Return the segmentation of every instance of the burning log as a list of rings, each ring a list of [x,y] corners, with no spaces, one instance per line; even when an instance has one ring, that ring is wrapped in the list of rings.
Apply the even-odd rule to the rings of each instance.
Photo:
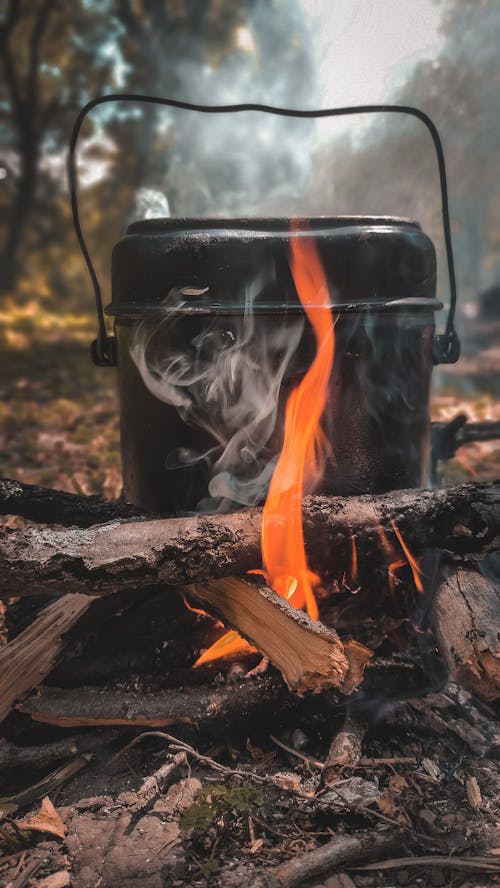
[[[500,642],[498,630],[500,623],[500,593],[498,585],[491,582],[478,571],[458,568],[441,583],[432,605],[431,620],[436,638],[455,681],[488,702],[500,698]]]
[[[32,527],[14,532],[5,531],[0,538],[0,596],[78,592],[94,595],[106,595],[120,587],[122,591],[140,586],[166,585],[175,586],[246,572],[261,564],[260,540],[262,512],[259,508],[233,514],[137,521],[118,521],[85,529],[76,528],[60,529]],[[307,497],[303,505],[304,535],[311,569],[323,575],[350,563],[353,537],[359,557],[368,572],[373,565],[380,565],[380,531],[393,540],[395,524],[414,554],[429,548],[437,548],[453,556],[481,555],[500,546],[500,483],[466,483],[453,488],[432,490],[411,490],[347,498]]]
[[[213,580],[186,587],[186,591],[202,604],[221,617],[224,623],[235,629],[249,641],[279,669],[289,689],[301,695],[306,692],[319,692],[332,687],[341,689],[345,693],[350,693],[361,681],[365,667],[372,654],[367,648],[353,640],[342,642],[336,632],[311,619],[307,614],[293,607],[285,600],[268,587],[259,587],[248,581],[232,577],[227,579]]]

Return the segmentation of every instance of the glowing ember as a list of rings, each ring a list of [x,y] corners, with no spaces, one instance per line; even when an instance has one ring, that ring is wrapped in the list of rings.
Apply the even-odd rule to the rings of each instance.
[[[389,589],[392,596],[395,590],[396,576],[398,570],[408,564],[412,573],[415,586],[419,592],[423,592],[422,572],[416,560],[411,553],[400,531],[395,522],[391,518],[391,523],[397,539],[404,554],[404,558],[398,557],[395,548],[388,539],[381,525],[377,529],[381,545],[385,553],[388,566],[388,573]]]
[[[264,571],[267,580],[273,589],[297,607],[305,607],[312,618],[317,620],[318,610],[313,590],[320,579],[308,569],[303,537],[302,498],[304,493],[311,491],[321,478],[324,466],[325,443],[320,424],[327,398],[328,384],[334,357],[334,333],[328,287],[314,241],[310,238],[298,236],[291,240],[291,267],[297,292],[316,337],[317,351],[313,362],[299,385],[291,394],[287,403],[283,447],[271,483],[263,513],[262,544]]]
[[[408,548],[396,523],[391,519],[392,526],[409,565],[412,573],[415,586],[419,592],[424,592],[422,581],[421,579],[422,573],[418,564]]]
[[[354,534],[351,532],[351,559],[350,580],[353,584],[357,581],[358,573],[358,560],[356,543]]]
[[[265,578],[273,589],[297,608],[305,607],[313,619],[318,619],[318,609],[314,594],[319,578],[308,569],[303,536],[302,501],[304,493],[311,492],[321,479],[328,450],[326,439],[320,425],[328,394],[328,385],[334,358],[334,331],[328,287],[316,246],[311,237],[296,236],[291,239],[291,268],[297,292],[316,337],[317,349],[315,358],[301,382],[289,397],[286,407],[284,442],[272,479],[263,512],[262,537],[262,552]],[[198,666],[218,658],[254,650],[234,632],[229,632],[204,653],[194,665]]]

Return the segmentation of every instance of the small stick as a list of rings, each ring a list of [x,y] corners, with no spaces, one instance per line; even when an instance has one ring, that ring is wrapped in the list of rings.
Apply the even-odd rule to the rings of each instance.
[[[294,749],[295,748],[289,746],[271,734],[269,734],[271,741],[291,755],[311,765],[319,770],[323,770],[324,764],[312,756]]]
[[[291,792],[295,795],[308,801],[313,801],[312,796],[295,789],[289,789],[269,775],[263,776],[250,771],[245,771],[238,769],[234,769],[224,765],[207,756],[200,754],[196,749],[185,742],[167,733],[158,731],[156,732],[146,732],[149,736],[153,735],[164,739],[176,750],[190,755],[199,762],[214,770],[227,776],[256,783],[260,785],[273,785],[281,791]],[[135,742],[145,736],[143,733],[139,738],[135,738]],[[129,748],[134,744],[132,742],[125,749]],[[116,757],[110,761],[116,760]]]
[[[25,807],[40,799],[46,795],[51,794],[87,765],[91,759],[91,754],[83,754],[57,769],[52,772],[42,780],[30,787],[14,796],[2,800],[0,810],[0,819],[17,812],[20,808]]]
[[[373,758],[362,756],[359,760],[357,767],[360,768],[375,768],[382,767],[386,765],[392,766],[393,765],[417,765],[417,758],[413,756],[404,757],[404,756],[387,757]]]
[[[355,836],[338,835],[324,845],[310,852],[298,856],[275,868],[271,869],[260,878],[250,877],[241,869],[233,871],[229,885],[244,888],[294,888],[299,888],[332,871],[339,867],[348,867],[362,861],[377,859],[402,844],[401,836],[394,832],[383,834],[377,832],[365,833]]]
[[[500,872],[500,861],[492,856],[462,857],[458,857],[434,856],[431,855],[427,856],[401,858],[382,861],[376,864],[371,863],[363,865],[350,865],[349,869],[376,870],[397,869],[405,867],[422,866],[437,866],[463,870],[493,872]]]

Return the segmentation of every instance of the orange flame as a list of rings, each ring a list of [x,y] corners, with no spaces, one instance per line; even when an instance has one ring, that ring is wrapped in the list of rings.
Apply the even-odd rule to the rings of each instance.
[[[194,664],[194,668],[201,666],[219,659],[223,659],[232,656],[250,653],[255,653],[256,649],[244,639],[235,630],[230,630],[215,642],[198,658]]]
[[[316,337],[317,352],[312,364],[299,385],[291,394],[286,405],[284,440],[283,447],[274,472],[263,512],[262,537],[262,552],[265,578],[274,590],[296,607],[305,607],[313,619],[318,619],[318,609],[313,589],[319,584],[319,578],[308,568],[303,536],[302,499],[304,492],[312,490],[321,479],[328,445],[320,424],[328,393],[328,383],[334,359],[334,331],[327,283],[314,241],[310,237],[297,236],[291,238],[291,268],[297,292]],[[198,658],[195,667],[218,659],[255,650],[234,631],[229,631]]]
[[[357,581],[358,573],[358,558],[356,542],[354,534],[351,531],[351,558],[350,577],[350,581],[354,583]]]
[[[272,588],[296,607],[305,607],[313,619],[318,619],[318,609],[313,591],[320,579],[308,569],[303,536],[302,498],[305,491],[310,491],[320,480],[324,466],[325,452],[325,439],[320,424],[328,393],[328,383],[334,359],[334,334],[327,283],[314,241],[310,237],[296,236],[291,239],[291,268],[298,294],[316,337],[317,353],[310,367],[298,387],[292,391],[286,406],[285,427],[283,447],[274,472],[263,512],[262,537],[262,551],[265,577]]]
[[[390,520],[397,538],[404,553],[412,573],[415,586],[418,591],[422,593],[424,590],[421,578],[422,572],[417,562],[411,553],[403,538],[401,533],[394,520]]]

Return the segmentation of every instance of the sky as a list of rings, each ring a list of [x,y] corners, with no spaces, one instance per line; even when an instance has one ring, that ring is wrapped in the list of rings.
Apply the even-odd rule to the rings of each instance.
[[[390,100],[407,79],[419,61],[436,58],[444,41],[439,29],[443,13],[449,4],[449,0],[358,0],[299,0],[316,45],[318,92],[318,104],[323,107],[368,103],[378,103]],[[333,132],[339,134],[348,128],[353,132],[363,132],[370,119],[365,118],[357,124],[347,120],[321,124],[325,137],[331,126]]]

